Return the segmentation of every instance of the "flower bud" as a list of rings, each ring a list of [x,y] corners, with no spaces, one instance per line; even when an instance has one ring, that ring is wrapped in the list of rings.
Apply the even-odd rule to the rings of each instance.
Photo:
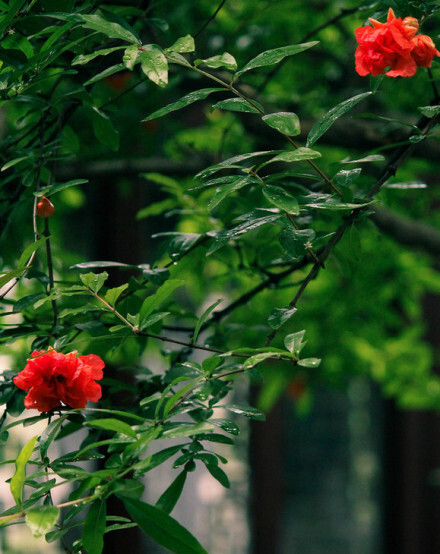
[[[54,214],[55,208],[54,206],[48,198],[43,196],[37,203],[36,212],[39,217],[46,218],[50,217]]]

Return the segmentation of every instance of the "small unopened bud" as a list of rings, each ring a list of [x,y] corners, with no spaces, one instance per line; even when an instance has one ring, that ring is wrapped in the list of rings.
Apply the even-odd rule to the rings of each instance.
[[[54,214],[55,208],[51,201],[46,197],[43,196],[37,203],[36,212],[38,216],[44,218],[48,218],[52,216]]]

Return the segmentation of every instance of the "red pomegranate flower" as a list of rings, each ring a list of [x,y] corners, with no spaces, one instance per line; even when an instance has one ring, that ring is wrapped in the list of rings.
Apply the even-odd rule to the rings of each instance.
[[[102,379],[104,363],[100,357],[96,355],[77,356],[77,352],[71,352],[67,354],[59,353],[50,347],[48,351],[34,351],[23,370],[13,379],[15,385],[21,389],[29,392],[24,401],[26,409],[36,409],[42,412],[46,412],[59,407],[63,404],[73,408],[84,408],[88,400],[96,402],[101,398],[101,386],[94,381]]]
[[[388,12],[387,23],[382,23],[370,18],[372,26],[360,27],[355,30],[356,39],[359,45],[355,54],[356,70],[362,77],[370,73],[374,76],[386,73],[387,76],[394,77],[400,76],[409,77],[415,74],[418,66],[430,67],[433,57],[440,55],[430,37],[423,35],[416,35],[419,27],[417,19],[410,17],[402,18],[396,18],[391,7]]]

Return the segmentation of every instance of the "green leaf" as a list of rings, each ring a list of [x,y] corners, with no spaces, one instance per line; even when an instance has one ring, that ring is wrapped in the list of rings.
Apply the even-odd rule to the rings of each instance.
[[[231,229],[223,229],[215,234],[215,242],[211,245],[206,254],[208,256],[215,252],[224,246],[230,241],[241,235],[257,228],[261,226],[275,221],[282,217],[279,213],[261,217],[256,216],[250,218],[239,225]]]
[[[363,158],[353,160],[345,159],[340,162],[342,164],[354,164],[372,162],[381,162],[385,160],[385,157],[382,155],[370,155]]]
[[[293,308],[289,306],[290,307],[284,308],[275,308],[270,315],[268,319],[268,322],[271,328],[275,329],[279,328],[292,317],[297,310],[297,308]]]
[[[224,418],[218,418],[214,419],[210,419],[210,423],[223,429],[224,431],[233,435],[238,435],[240,432],[239,427],[232,421],[228,419]]]
[[[194,344],[196,341],[200,330],[204,323],[208,318],[216,307],[222,302],[222,299],[218,299],[218,300],[209,306],[203,313],[200,317],[195,327],[195,329],[191,340]]]
[[[221,406],[229,411],[241,415],[250,419],[261,421],[265,421],[265,414],[260,410],[254,407],[232,404],[230,405],[225,405]]]
[[[211,111],[215,109],[219,109],[238,112],[261,113],[255,106],[245,100],[241,98],[235,98],[231,99],[228,99],[218,102],[211,107]],[[257,105],[263,110],[262,106],[253,100],[253,104]]]
[[[189,391],[193,388],[202,377],[198,377],[193,381],[189,383],[180,389],[167,400],[163,409],[163,413],[162,417],[163,419],[167,417],[169,413],[174,407],[179,400]]]
[[[46,456],[48,449],[50,445],[56,437],[61,427],[61,426],[68,416],[68,414],[65,414],[58,419],[50,423],[43,432],[41,436],[39,441],[40,453],[41,458],[44,459]]]
[[[114,74],[126,69],[125,64],[121,63],[110,67],[95,75],[84,83],[84,87],[95,83]]]
[[[140,62],[143,73],[154,83],[162,87],[168,83],[168,64],[165,56],[161,48],[156,45],[146,45],[148,46],[143,46],[138,58]]]
[[[251,368],[255,366],[265,360],[269,358],[278,358],[280,357],[280,353],[276,352],[264,352],[257,354],[248,358],[243,364],[243,369],[246,370]]]
[[[308,135],[306,146],[311,146],[331,127],[336,120],[347,112],[362,100],[372,94],[372,92],[365,92],[342,102],[333,108],[313,126]]]
[[[307,358],[299,360],[298,360],[297,364],[300,366],[308,368],[314,368],[319,366],[321,362],[321,359],[315,358]]]
[[[23,492],[23,488],[26,477],[26,465],[32,455],[35,444],[38,437],[36,436],[28,441],[19,453],[15,463],[16,470],[10,482],[10,489],[16,504],[21,504]]]
[[[253,152],[239,155],[235,156],[217,164],[211,166],[203,170],[196,175],[196,178],[204,178],[209,176],[214,173],[229,167],[241,167],[236,164],[251,158],[263,156],[272,155],[280,152],[279,150],[277,151],[265,151]]]
[[[140,438],[135,442],[131,443],[125,447],[123,455],[123,459],[132,458],[137,458],[147,449],[151,442],[157,438],[161,431],[162,427],[157,425],[156,427],[152,427],[142,434]]]
[[[108,277],[108,272],[104,272],[97,274],[90,272],[86,274],[80,274],[80,279],[85,286],[97,294],[105,282]]]
[[[139,315],[139,325],[141,329],[150,314],[163,302],[170,296],[175,289],[183,285],[185,281],[179,280],[167,280],[162,286],[157,289],[156,293],[152,295],[145,299],[140,310]]]
[[[105,532],[106,524],[106,504],[104,500],[96,500],[91,506],[88,512],[83,526],[82,539],[83,545],[88,554],[101,554],[104,546],[103,536]]]
[[[60,510],[56,506],[44,505],[42,506],[34,507],[27,510],[25,520],[27,525],[35,538],[38,538],[50,530],[55,524],[58,518]]]
[[[13,270],[4,274],[0,277],[0,288],[7,284],[11,280],[20,276],[26,271],[26,268],[20,268]]]
[[[283,229],[279,236],[280,243],[287,253],[294,258],[296,258],[304,256],[306,249],[306,244],[312,242],[315,237],[315,232],[311,229],[296,230],[288,228],[289,229]]]
[[[307,342],[303,340],[305,334],[305,330],[301,331],[287,335],[284,340],[284,344],[289,351],[296,356],[298,356],[301,350]]]
[[[170,514],[174,508],[183,490],[186,479],[188,471],[185,468],[176,478],[160,497],[156,503],[156,507],[168,514]]]
[[[170,458],[180,451],[183,446],[179,444],[169,447],[147,457],[143,460],[141,460],[134,465],[133,468],[137,473],[137,475],[145,473],[167,461]]]
[[[144,122],[164,116],[171,112],[176,111],[185,107],[199,100],[203,100],[212,93],[225,90],[221,88],[207,88],[205,89],[201,89],[188,94],[179,100],[164,107],[154,112],[142,121]]]
[[[255,68],[272,65],[278,63],[288,56],[294,55],[310,48],[318,44],[318,41],[312,41],[314,42],[304,43],[296,45],[291,45],[266,51],[260,54],[251,60],[239,71],[234,76],[234,80],[244,73]]]
[[[70,187],[88,183],[88,179],[75,179],[70,181],[63,183],[58,184],[43,188],[43,189],[33,194],[37,197],[48,196],[50,197],[57,193]]]
[[[217,188],[216,192],[209,202],[207,207],[209,211],[210,211],[217,207],[223,200],[229,196],[234,192],[244,187],[253,183],[259,182],[247,175],[243,177],[241,176],[236,178],[230,182],[222,185]]]
[[[9,49],[18,50],[22,52],[28,60],[34,56],[34,51],[31,42],[24,36],[18,33],[8,35],[2,39],[2,44],[1,42],[2,49]]]
[[[293,151],[283,151],[268,161],[260,165],[258,169],[260,169],[265,166],[271,163],[278,162],[286,162],[290,163],[295,162],[299,162],[312,159],[320,158],[321,154],[320,152],[303,147],[301,147]]]
[[[440,112],[440,105],[435,105],[437,106],[429,106],[419,107],[417,108],[424,116],[428,118],[432,118],[439,114]]]
[[[138,57],[140,52],[138,45],[133,45],[126,48],[126,49],[123,56],[123,60],[124,64],[129,70],[133,70],[134,67],[136,62],[138,61]]]
[[[105,295],[105,299],[110,305],[115,306],[116,303],[119,297],[122,293],[123,291],[127,289],[128,285],[128,283],[126,283],[118,287],[112,288],[107,291]]]
[[[297,200],[283,189],[277,186],[273,185],[265,185],[263,189],[263,193],[266,198],[274,205],[287,213],[295,215],[299,215],[300,211],[299,205]]]
[[[105,56],[115,51],[125,48],[125,46],[118,46],[116,47],[108,48],[95,51],[89,54],[83,54],[76,56],[73,60],[71,64],[72,66],[77,65],[84,65],[99,56]]]
[[[166,52],[176,52],[181,53],[194,52],[195,48],[194,38],[190,34],[180,38],[171,46],[165,49]]]
[[[8,162],[1,167],[1,172],[2,172],[22,162],[23,161],[32,159],[31,158],[31,156],[26,156],[22,157],[16,158]]]
[[[137,439],[136,433],[131,426],[126,423],[114,418],[107,418],[103,419],[90,420],[85,425],[107,430],[126,435],[133,438]]]
[[[288,136],[294,136],[299,135],[301,131],[300,124],[298,116],[294,113],[288,112],[279,112],[262,116],[262,120],[264,121],[271,127]]]
[[[197,440],[200,441],[207,441],[224,444],[230,445],[234,445],[235,441],[231,438],[225,435],[217,433],[207,433],[205,434],[201,434],[197,435]]]
[[[104,145],[110,147],[113,151],[117,151],[119,148],[119,132],[115,129],[111,120],[105,113],[98,109],[99,108],[94,107],[92,112],[93,120],[93,127],[96,138]]]
[[[206,66],[210,68],[215,69],[222,67],[226,67],[229,71],[236,71],[237,67],[237,63],[234,57],[230,53],[225,52],[225,53],[211,57],[207,59],[200,60],[196,60],[195,64],[196,66],[202,63],[206,65]]]
[[[162,434],[162,438],[176,438],[189,437],[194,436],[200,433],[204,433],[212,430],[212,425],[207,422],[201,422],[196,424],[176,424],[176,426],[168,429],[165,429]]]
[[[141,42],[138,36],[132,28],[128,26],[128,24],[124,22],[124,26],[101,15],[95,14],[88,14],[79,16],[83,22],[82,27],[100,32],[110,38],[120,39],[121,40],[132,43],[139,43]]]
[[[41,246],[46,243],[47,237],[43,237],[27,246],[24,250],[20,256],[18,263],[18,268],[23,268],[25,267],[33,252],[34,252]]]
[[[228,488],[230,487],[230,483],[228,478],[226,474],[220,467],[210,464],[205,464],[209,472],[223,487]]]
[[[158,508],[135,499],[126,498],[121,496],[126,509],[135,522],[140,526],[143,531],[159,544],[176,554],[208,554],[196,539],[181,524]]]

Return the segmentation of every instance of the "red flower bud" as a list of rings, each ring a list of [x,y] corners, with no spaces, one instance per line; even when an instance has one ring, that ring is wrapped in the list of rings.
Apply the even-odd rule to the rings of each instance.
[[[43,196],[39,202],[37,203],[36,212],[38,216],[44,218],[48,218],[52,216],[54,214],[55,208],[54,206],[48,198]]]

